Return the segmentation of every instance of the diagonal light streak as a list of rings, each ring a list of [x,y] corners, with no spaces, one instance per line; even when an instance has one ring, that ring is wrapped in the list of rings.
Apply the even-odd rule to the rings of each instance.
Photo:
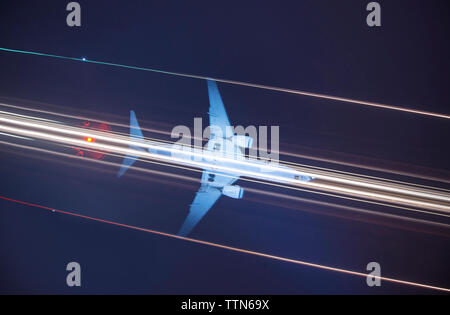
[[[404,285],[447,292],[450,292],[450,289],[411,281],[406,281],[388,277],[371,275],[360,272],[313,263],[264,253],[221,244],[177,235],[150,229],[134,226],[121,223],[74,213],[27,202],[17,200],[0,195],[0,199],[24,205],[51,211],[84,219],[113,225],[125,228],[136,230],[170,238],[213,247],[250,255],[296,264],[323,270],[331,271],[365,278],[369,277],[383,281]]]
[[[437,118],[450,119],[450,115],[419,110],[415,109],[396,106],[367,101],[329,95],[298,90],[265,85],[226,79],[214,78],[207,76],[182,73],[142,67],[125,65],[121,64],[101,61],[91,60],[83,58],[78,58],[56,55],[37,52],[20,50],[5,48],[0,48],[0,51],[48,57],[66,60],[103,65],[134,70],[151,72],[168,75],[195,79],[208,80],[213,80],[217,82],[243,86],[280,92],[316,98],[353,104],[362,105],[374,108],[385,109],[415,114]]]

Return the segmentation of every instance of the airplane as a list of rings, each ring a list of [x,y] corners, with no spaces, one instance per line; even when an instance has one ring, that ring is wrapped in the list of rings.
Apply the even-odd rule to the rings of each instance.
[[[210,104],[209,115],[211,133],[205,150],[199,149],[191,149],[190,153],[182,155],[166,150],[171,145],[158,143],[157,147],[161,149],[155,149],[155,142],[147,141],[147,143],[153,143],[152,147],[147,149],[150,153],[165,155],[178,156],[184,164],[197,166],[200,164],[192,162],[195,157],[207,150],[210,156],[201,158],[201,168],[203,169],[200,187],[191,205],[187,216],[177,235],[187,237],[222,195],[237,199],[242,199],[245,190],[237,185],[232,185],[242,176],[250,177],[284,183],[294,183],[298,181],[308,182],[315,178],[308,176],[288,167],[280,165],[267,171],[268,162],[258,160],[242,163],[246,148],[251,148],[253,141],[251,137],[229,133],[231,126],[216,81],[206,79]],[[136,141],[144,143],[142,132],[137,121],[135,113],[131,109],[130,114],[130,137],[136,144]],[[117,176],[121,177],[126,171],[139,157],[135,155],[126,155]],[[141,151],[145,149],[130,143],[130,148]],[[225,159],[211,157],[211,153],[214,156],[225,156]]]

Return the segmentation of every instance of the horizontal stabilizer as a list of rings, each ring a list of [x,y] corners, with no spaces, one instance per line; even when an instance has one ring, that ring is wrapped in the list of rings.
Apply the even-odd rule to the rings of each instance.
[[[136,116],[133,110],[131,110],[130,113],[130,140],[133,141],[144,141],[143,135],[139,125],[137,121]],[[119,171],[117,176],[120,177],[124,174],[129,167],[139,158],[138,156],[130,155],[126,155],[124,159],[121,167]],[[128,148],[144,152],[146,151],[141,147],[135,146],[130,144]]]

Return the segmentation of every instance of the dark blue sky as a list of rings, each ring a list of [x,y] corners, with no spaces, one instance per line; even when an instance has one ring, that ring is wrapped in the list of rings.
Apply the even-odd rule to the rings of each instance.
[[[238,2],[223,2],[79,1],[82,8],[82,27],[77,29],[66,27],[65,1],[5,1],[0,4],[0,47],[49,53],[272,85],[445,113],[449,113],[448,4],[444,1],[382,1],[382,28],[372,29],[365,24],[367,1],[352,1]],[[0,241],[0,292],[69,293],[404,293],[430,292],[384,283],[380,289],[367,288],[364,279],[248,256],[56,214],[0,201],[1,216]],[[222,198],[195,231],[193,237],[303,260],[361,271],[369,261],[380,261],[384,275],[449,287],[448,238],[290,209],[286,206],[250,193],[241,201]],[[300,154],[299,147],[367,158],[449,172],[448,122],[401,113],[381,111],[358,106],[221,84],[220,89],[230,118],[234,124],[279,125],[282,147]],[[89,112],[99,118],[112,117],[126,123],[129,109],[134,109],[143,127],[191,125],[194,117],[207,117],[208,102],[206,84],[201,81],[88,64],[0,52],[0,98],[11,101],[54,104],[71,113]],[[198,186],[130,175],[117,181],[114,169],[94,167],[58,158],[44,159],[1,147],[0,195],[130,224],[172,232],[178,231]],[[65,265],[70,261],[79,261],[82,267],[82,288],[74,289],[65,286]],[[312,209],[308,204],[298,204],[298,209],[329,211],[333,209]],[[271,189],[242,182],[243,187]]]

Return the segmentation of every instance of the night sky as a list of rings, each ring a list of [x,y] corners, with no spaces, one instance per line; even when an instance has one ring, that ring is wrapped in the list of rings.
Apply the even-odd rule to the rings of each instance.
[[[46,53],[284,87],[449,114],[449,82],[448,3],[444,1],[379,1],[382,8],[382,27],[370,29],[366,24],[366,0],[285,2],[241,1],[79,1],[82,9],[82,27],[72,29],[66,25],[66,1],[3,1],[0,5],[0,47]],[[0,200],[0,293],[128,293],[161,294],[168,293],[269,294],[340,293],[382,294],[435,293],[431,291],[383,282],[381,288],[368,288],[365,279],[223,250],[51,212]],[[383,276],[449,287],[449,237],[388,226],[380,223],[335,216],[336,210],[270,198],[249,192],[241,201],[222,197],[192,233],[193,238],[361,272],[371,260],[381,263]],[[369,162],[389,168],[434,174],[447,179],[450,175],[449,124],[447,120],[218,83],[232,125],[280,125],[281,151],[313,154],[355,162]],[[154,73],[1,51],[0,56],[0,101],[40,108],[57,108],[62,114],[81,115],[128,124],[129,109],[134,109],[142,127],[170,131],[176,125],[193,126],[193,117],[202,117],[207,123],[208,99],[206,82]],[[165,177],[148,176],[132,170],[119,180],[115,168],[82,161],[12,149],[0,144],[0,195],[90,216],[175,234],[181,225],[198,188],[198,183],[184,183]],[[394,210],[240,181],[244,188],[267,190],[318,200],[395,213]],[[80,262],[82,270],[82,287],[67,288],[65,267],[71,261]],[[199,178],[200,174],[151,165],[141,166]],[[331,165],[299,159],[295,161],[327,168]]]

